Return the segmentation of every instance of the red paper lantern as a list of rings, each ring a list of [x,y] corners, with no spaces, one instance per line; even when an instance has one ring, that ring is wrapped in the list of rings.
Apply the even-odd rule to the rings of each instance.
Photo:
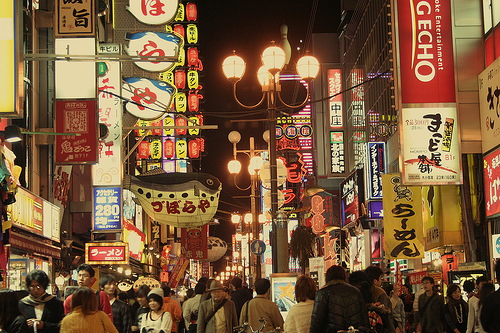
[[[174,32],[181,36],[184,41],[185,38],[185,30],[183,25],[179,24],[175,24],[174,27]]]
[[[200,63],[199,56],[197,48],[193,47],[192,47],[188,49],[187,54],[188,66],[193,67],[197,67]]]
[[[186,74],[184,70],[176,70],[175,73],[175,85],[177,88],[178,89],[185,89],[186,83]]]
[[[176,118],[176,126],[187,126],[187,122],[186,119],[179,117],[180,118]],[[177,135],[186,135],[187,131],[187,129],[185,128],[183,129],[176,129]]]
[[[192,3],[188,3],[186,6],[186,12],[187,20],[190,21],[196,21],[197,19],[197,8],[196,4]]]
[[[172,139],[168,139],[164,141],[164,157],[170,159],[174,157],[175,153],[175,144],[173,140]]]
[[[162,132],[162,131],[161,127],[160,129],[153,129],[152,131],[152,135],[157,136],[161,136]],[[153,122],[152,121],[151,126],[162,126],[162,120],[158,120],[158,121]]]
[[[138,158],[141,159],[146,159],[149,157],[150,153],[150,143],[146,141],[142,141],[139,145],[138,150]]]
[[[192,158],[199,158],[200,154],[200,146],[198,140],[194,139],[195,140],[190,140],[188,146],[189,144],[189,157]]]
[[[193,112],[197,112],[199,109],[199,99],[203,97],[200,94],[192,92],[190,92],[188,96],[188,107],[189,111]]]

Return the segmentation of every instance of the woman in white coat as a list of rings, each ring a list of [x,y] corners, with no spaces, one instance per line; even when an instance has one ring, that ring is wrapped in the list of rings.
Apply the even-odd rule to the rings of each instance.
[[[288,333],[308,333],[311,325],[311,317],[314,305],[314,301],[316,292],[316,284],[314,280],[304,275],[298,276],[295,286],[295,297],[298,303],[291,308],[286,318],[284,325],[284,331]]]

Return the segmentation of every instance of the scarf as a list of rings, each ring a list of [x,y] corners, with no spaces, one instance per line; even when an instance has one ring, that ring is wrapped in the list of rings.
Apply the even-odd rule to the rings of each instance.
[[[23,303],[29,306],[34,306],[32,307],[42,304],[44,304],[49,301],[55,297],[55,295],[50,295],[46,293],[44,293],[44,294],[37,298],[36,298],[31,294],[27,296],[20,300],[23,302]]]

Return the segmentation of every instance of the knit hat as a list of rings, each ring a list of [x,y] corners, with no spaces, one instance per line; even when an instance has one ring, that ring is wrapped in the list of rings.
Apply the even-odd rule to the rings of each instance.
[[[210,289],[206,291],[209,292],[217,290],[227,290],[227,288],[223,286],[221,282],[217,280],[214,280],[211,282]]]
[[[163,300],[164,294],[163,290],[160,288],[153,288],[149,293],[147,297],[148,300],[153,299],[158,302],[158,303],[163,304]]]

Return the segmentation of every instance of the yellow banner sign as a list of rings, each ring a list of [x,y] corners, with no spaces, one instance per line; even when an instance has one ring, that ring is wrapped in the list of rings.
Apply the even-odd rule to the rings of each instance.
[[[424,258],[424,251],[422,217],[422,213],[421,190],[420,186],[406,186],[402,184],[402,178],[400,174],[387,174],[382,176],[383,188],[384,193],[383,198],[384,219],[385,241],[385,251],[387,259],[401,259]]]

